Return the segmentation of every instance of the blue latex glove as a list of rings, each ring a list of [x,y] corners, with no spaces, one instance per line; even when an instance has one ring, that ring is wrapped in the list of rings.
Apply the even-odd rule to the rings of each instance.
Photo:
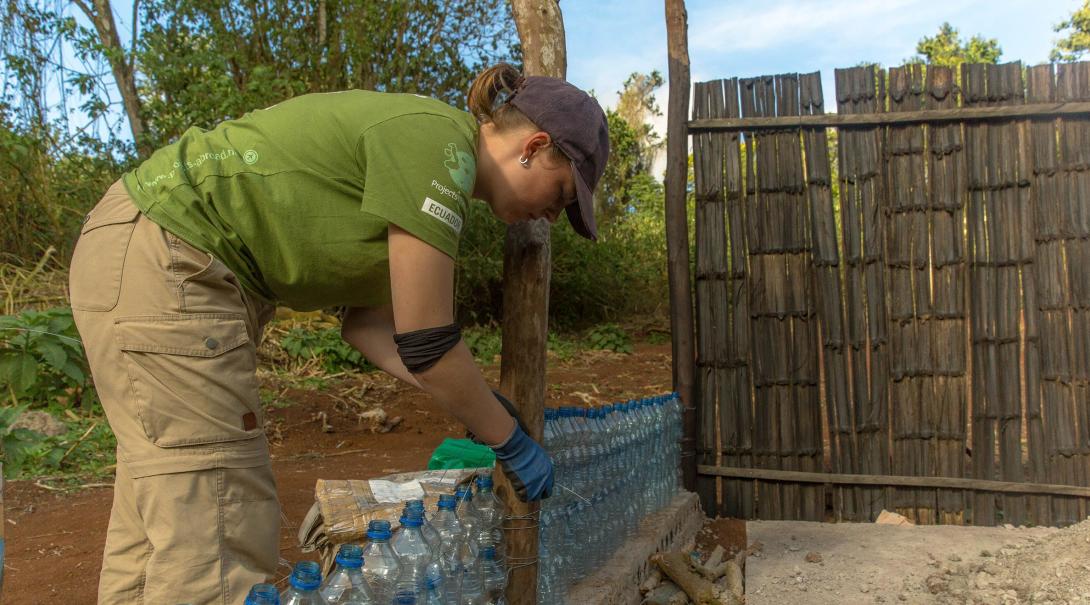
[[[530,502],[549,497],[553,488],[554,474],[553,463],[544,449],[516,424],[514,431],[508,439],[502,444],[492,447],[505,474],[522,502]]]

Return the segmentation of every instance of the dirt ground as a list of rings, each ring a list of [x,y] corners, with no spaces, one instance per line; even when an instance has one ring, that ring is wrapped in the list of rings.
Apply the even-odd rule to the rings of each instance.
[[[263,375],[265,387],[277,393],[281,404],[269,407],[266,424],[272,446],[273,464],[284,515],[280,538],[282,563],[316,556],[299,553],[296,536],[297,526],[313,502],[315,479],[362,479],[424,468],[433,450],[446,437],[463,437],[464,429],[428,397],[381,374],[369,374],[363,380],[336,378],[319,391],[283,386],[270,375]],[[7,554],[2,601],[5,605],[53,603],[94,604],[112,492],[109,487],[66,492],[52,492],[25,481],[6,483],[4,493]],[[551,361],[547,374],[548,406],[582,401],[601,403],[668,392],[671,380],[670,345],[639,345],[631,355],[587,351],[568,363]],[[381,406],[390,418],[402,416],[404,421],[388,434],[374,433],[356,414],[375,405]],[[499,368],[495,366],[484,369],[489,384],[499,384]],[[331,433],[321,430],[324,422],[333,428]]]
[[[747,605],[887,604],[994,605],[1007,604],[1090,605],[1090,520],[1062,530],[1051,528],[993,528],[950,526],[898,526],[854,523],[836,524],[778,521],[752,521],[746,524],[751,553],[746,564]]]

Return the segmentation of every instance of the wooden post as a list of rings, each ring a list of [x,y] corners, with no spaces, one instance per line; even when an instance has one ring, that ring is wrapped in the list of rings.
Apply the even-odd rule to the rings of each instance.
[[[544,219],[508,227],[505,241],[504,284],[502,335],[501,391],[512,398],[531,437],[540,442],[543,434],[549,285],[551,272],[550,226]],[[538,504],[520,502],[502,472],[498,468],[494,474],[497,494],[504,502],[510,517],[505,525],[508,572],[507,600],[510,605],[533,605],[537,603],[538,555]],[[566,74],[566,49],[562,16],[557,0],[512,0],[512,9],[522,46],[525,74],[564,78]]]
[[[668,52],[669,95],[667,137],[667,165],[665,179],[665,215],[668,255],[668,273],[670,296],[673,371],[673,387],[680,395],[684,408],[681,464],[684,488],[694,491],[696,480],[696,457],[695,449],[697,424],[694,385],[693,317],[689,254],[686,189],[688,157],[688,134],[686,124],[690,94],[690,74],[687,44],[687,15],[684,0],[665,0]]]

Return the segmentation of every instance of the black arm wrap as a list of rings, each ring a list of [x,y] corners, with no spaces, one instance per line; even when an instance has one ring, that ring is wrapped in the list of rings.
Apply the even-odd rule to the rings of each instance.
[[[445,326],[429,328],[393,335],[393,339],[397,347],[399,356],[409,372],[416,374],[425,371],[433,366],[452,348],[461,340],[460,326],[456,323]]]

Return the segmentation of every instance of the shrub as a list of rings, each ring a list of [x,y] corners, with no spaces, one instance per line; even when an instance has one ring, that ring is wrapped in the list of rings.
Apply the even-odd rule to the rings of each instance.
[[[26,311],[16,316],[0,316],[0,388],[6,398],[10,398],[15,406],[24,401],[28,407],[44,407],[55,403],[79,406],[97,402],[85,354],[69,308],[59,308],[42,311]]]

